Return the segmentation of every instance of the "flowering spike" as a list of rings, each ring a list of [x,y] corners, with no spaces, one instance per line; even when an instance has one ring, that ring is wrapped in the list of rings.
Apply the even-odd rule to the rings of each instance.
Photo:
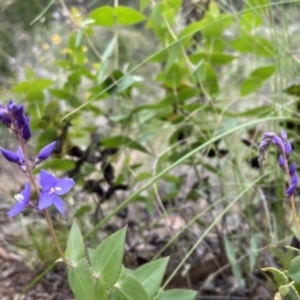
[[[40,163],[42,161],[46,160],[51,154],[55,146],[56,142],[57,141],[53,142],[49,144],[43,148],[41,150],[38,155],[36,159],[36,164]]]

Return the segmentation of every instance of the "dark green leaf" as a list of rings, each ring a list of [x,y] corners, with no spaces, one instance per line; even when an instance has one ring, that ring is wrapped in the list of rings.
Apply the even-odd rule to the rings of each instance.
[[[133,140],[128,137],[122,136],[116,136],[111,138],[105,139],[102,140],[102,145],[105,147],[115,147],[126,146],[132,149],[138,150],[143,152],[148,153],[148,151],[140,144],[136,141]]]
[[[299,84],[295,84],[290,86],[284,90],[287,94],[296,96],[300,96],[300,86]]]

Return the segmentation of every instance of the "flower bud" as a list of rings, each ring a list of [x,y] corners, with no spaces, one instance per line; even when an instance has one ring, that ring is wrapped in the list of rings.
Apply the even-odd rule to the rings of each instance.
[[[15,163],[19,163],[20,159],[18,155],[14,152],[9,150],[3,149],[0,150],[3,156],[9,161]]]
[[[51,154],[55,146],[56,142],[57,141],[55,141],[42,148],[38,155],[36,159],[36,164],[40,163],[42,161],[46,160]]]

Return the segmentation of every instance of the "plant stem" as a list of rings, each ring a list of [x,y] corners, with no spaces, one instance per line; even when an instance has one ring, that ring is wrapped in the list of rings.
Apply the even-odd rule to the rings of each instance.
[[[293,194],[289,199],[291,205],[292,213],[293,222],[295,226],[297,231],[298,239],[300,242],[300,229],[298,220],[297,216],[295,202]]]

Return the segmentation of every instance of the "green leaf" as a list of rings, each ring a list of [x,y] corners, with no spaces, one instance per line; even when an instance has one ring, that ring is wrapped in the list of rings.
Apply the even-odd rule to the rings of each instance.
[[[103,6],[101,7],[96,9],[91,12],[88,18],[93,20],[96,21],[92,24],[95,25],[107,27],[113,26],[115,21],[114,18],[114,8],[110,6]]]
[[[97,280],[95,284],[95,291],[96,299],[103,300],[107,300],[109,295],[108,296],[107,289],[108,291],[107,287],[103,281],[99,280]]]
[[[299,300],[300,298],[300,297],[292,282],[288,284],[283,286],[279,287],[279,291],[284,297],[284,299],[289,300]]]
[[[240,266],[239,265],[236,261],[234,249],[233,245],[231,244],[229,240],[225,237],[225,249],[227,257],[232,269],[234,276],[241,287],[243,280]]]
[[[151,0],[140,0],[139,4],[140,8],[140,11],[144,11],[146,7],[148,7],[151,2]]]
[[[52,159],[43,163],[42,166],[43,169],[52,169],[58,171],[65,171],[73,169],[75,166],[75,162],[72,160],[62,159],[56,158],[52,158]]]
[[[159,289],[161,283],[168,263],[169,258],[165,258],[159,259],[158,260],[145,264],[141,266],[133,272],[133,274],[139,281],[144,287],[145,289],[148,293],[151,299],[155,294],[156,294]]]
[[[105,283],[109,287],[113,286],[117,280],[119,276],[121,270],[124,248],[125,242],[126,228],[124,228],[106,238],[98,247],[91,258],[91,265],[93,269],[100,277]]]
[[[75,268],[70,268],[68,272],[68,279],[71,289],[75,296],[77,300],[96,300],[95,297],[94,291],[93,280],[92,276],[90,272],[90,268],[86,259],[82,258],[77,264]]]
[[[196,63],[197,63],[201,60],[204,59],[209,62],[213,65],[224,65],[229,63],[237,57],[232,55],[221,53],[201,52],[191,55],[190,58],[191,62]]]
[[[168,5],[168,6],[172,8],[175,12],[178,11],[182,4],[183,0],[166,0],[166,2]]]
[[[166,77],[170,69],[174,63],[177,58],[179,57],[180,51],[179,43],[177,43],[170,47],[168,57],[164,70],[165,75]]]
[[[281,271],[275,268],[267,267],[260,270],[266,275],[266,276],[269,282],[278,290],[280,286],[287,284],[289,282],[289,278]]]
[[[84,205],[82,206],[78,209],[76,211],[74,215],[74,218],[79,218],[86,214],[87,213],[91,211],[92,207],[89,205]]]
[[[116,136],[111,138],[105,139],[102,140],[102,145],[105,147],[117,147],[124,146],[128,147],[132,149],[138,150],[142,152],[148,153],[148,151],[140,144],[136,141],[135,141],[130,138],[123,136]]]
[[[259,16],[258,16],[257,12],[249,11],[243,13],[240,19],[240,24],[242,31],[244,31],[247,33],[256,28],[262,24],[262,18]]]
[[[288,93],[287,94],[296,96],[300,96],[300,86],[299,84],[296,84],[292,85],[285,89],[284,92]]]
[[[117,19],[118,23],[121,25],[132,25],[141,22],[145,20],[145,16],[141,13],[134,9],[127,7],[123,6],[119,6],[115,8],[115,12]]]
[[[81,260],[84,256],[84,243],[82,235],[79,227],[75,221],[74,221],[70,232],[69,235],[67,243],[67,251],[66,249],[67,256],[70,261],[76,265],[77,262]]]
[[[111,56],[116,45],[117,39],[117,38],[118,37],[114,36],[107,45],[103,53],[101,58],[102,60],[103,61],[104,61],[111,57]]]
[[[298,284],[300,284],[300,256],[295,257],[290,263],[289,269],[287,275],[294,281]]]
[[[264,82],[258,79],[253,78],[249,78],[245,80],[244,81],[240,87],[240,95],[243,96],[244,96],[251,93],[255,91],[261,87],[263,83]]]
[[[29,102],[34,101],[43,101],[44,97],[43,90],[49,87],[53,83],[52,80],[46,79],[41,79],[37,78],[29,81],[25,81],[18,84],[12,89],[12,91],[17,93],[24,94],[26,95],[27,99]]]
[[[253,71],[250,76],[252,78],[256,78],[261,80],[265,80],[269,78],[273,74],[275,70],[275,66],[273,65],[270,65],[266,66],[260,67]]]
[[[291,262],[294,258],[300,255],[300,250],[297,249],[290,246],[276,246],[274,245],[269,248],[271,253],[274,258],[279,263],[280,267],[284,270],[288,270]]]
[[[84,34],[84,33],[83,29],[79,29],[77,32],[76,38],[75,45],[76,48],[80,46],[81,45]]]
[[[24,71],[25,77],[27,80],[31,80],[35,78],[36,77],[35,72],[33,69],[27,66],[25,66]]]
[[[243,36],[236,39],[230,42],[229,45],[230,46],[234,49],[243,53],[252,53],[256,55],[259,55],[268,57],[272,57],[276,56],[276,52],[274,52],[275,47],[272,45],[270,41],[266,39],[256,35],[252,35],[250,36]]]
[[[250,241],[250,245],[249,258],[250,271],[253,272],[254,270],[258,255],[258,234],[253,234],[251,237]]]
[[[150,300],[150,298],[146,291],[142,285],[136,278],[135,276],[126,274],[114,285],[114,288],[111,294],[111,300]],[[177,298],[180,299],[182,298]]]
[[[197,291],[181,289],[170,289],[172,290],[163,291],[157,295],[154,299],[155,300],[173,300],[177,299],[184,300],[194,300],[196,296],[197,292]]]

